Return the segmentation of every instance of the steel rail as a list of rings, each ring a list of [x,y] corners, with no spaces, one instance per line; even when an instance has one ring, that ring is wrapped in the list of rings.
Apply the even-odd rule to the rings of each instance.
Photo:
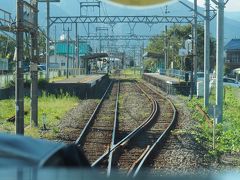
[[[99,103],[92,114],[84,128],[81,133],[77,140],[76,139],[75,144],[80,145],[81,145],[81,142],[85,135],[86,135],[87,131],[90,127],[93,122],[93,121],[96,116],[96,115],[100,108],[106,96],[106,95],[108,92],[113,83],[113,81],[111,81],[107,89],[101,99]]]
[[[117,126],[118,116],[118,108],[119,102],[120,86],[120,82],[118,79],[117,99],[116,97],[115,108],[114,123],[114,125],[112,135],[111,149],[115,144],[116,130]],[[113,152],[110,152],[109,158],[108,161],[107,176],[110,176],[111,172],[112,164]]]
[[[91,166],[94,167],[96,166],[103,160],[112,152],[119,148],[123,147],[126,144],[134,137],[139,133],[155,118],[157,114],[158,109],[158,105],[156,101],[148,95],[147,96],[146,92],[141,89],[146,96],[151,100],[152,104],[152,111],[150,115],[143,123],[130,133],[124,138],[121,140],[107,151],[94,162]]]
[[[138,174],[140,170],[143,166],[150,154],[154,152],[153,151],[157,146],[158,145],[164,141],[167,136],[173,128],[176,122],[177,111],[174,105],[170,99],[162,96],[160,93],[154,90],[148,86],[146,87],[148,88],[155,93],[165,99],[169,102],[173,110],[173,116],[171,122],[167,128],[156,141],[150,148],[143,158],[142,159],[133,175],[133,177],[136,177]]]
[[[112,152],[128,143],[128,141],[138,134],[141,130],[147,126],[155,116],[157,112],[157,109],[155,108],[153,108],[153,110],[151,114],[148,119],[144,122],[137,128],[133,131],[120,141],[114,146],[107,151],[101,156],[93,163],[92,163],[91,167],[95,167],[96,166],[103,160]],[[156,101],[154,99],[153,101],[153,106],[156,107],[157,105]]]

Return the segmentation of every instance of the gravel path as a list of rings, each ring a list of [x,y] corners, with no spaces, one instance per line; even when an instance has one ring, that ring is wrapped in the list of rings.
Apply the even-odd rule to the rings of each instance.
[[[59,128],[60,128],[59,138],[67,143],[70,143],[75,142],[86,123],[89,119],[91,115],[96,107],[99,100],[89,99],[87,100],[81,100],[78,106],[69,111],[63,118],[61,121]]]
[[[119,141],[127,135],[132,131],[138,127],[141,123],[145,121],[150,114],[151,113],[151,109],[152,107],[151,102],[142,92],[136,85],[136,81],[128,81],[126,80],[121,82],[120,88],[119,107],[118,127],[117,132],[118,132],[116,137],[118,138],[117,142]]]
[[[166,95],[172,100],[175,105],[178,112],[178,120],[174,131],[171,133],[170,138],[166,139],[166,147],[159,151],[157,155],[157,161],[152,164],[153,169],[152,169],[151,173],[156,174],[154,173],[160,172],[168,175],[179,174],[193,174],[197,171],[201,170],[205,170],[210,166],[205,162],[207,151],[194,142],[193,138],[189,132],[191,131],[194,126],[194,121],[191,120],[191,113],[186,106],[186,103],[181,100],[178,96],[168,96],[165,92],[160,92]],[[154,86],[151,85],[154,89],[159,90]],[[187,133],[180,133],[185,132]]]
[[[196,143],[192,134],[191,135],[191,131],[196,128],[196,124],[197,122],[193,120],[192,116],[192,112],[186,107],[186,102],[178,96],[171,96],[162,91],[155,86],[149,85],[167,96],[172,100],[176,107],[178,112],[178,121],[175,130],[171,134],[170,138],[166,142],[167,148],[162,150],[158,155],[159,157],[163,154],[167,155],[167,159],[162,159],[164,166],[160,166],[156,167],[153,171],[168,174],[185,174],[208,173],[209,171],[213,172],[221,172],[224,170],[232,170],[240,167],[240,153],[230,154],[224,154],[217,160],[210,157],[207,149]]]

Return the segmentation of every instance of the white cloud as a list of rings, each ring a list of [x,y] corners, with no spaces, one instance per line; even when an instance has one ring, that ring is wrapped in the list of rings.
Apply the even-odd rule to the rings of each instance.
[[[235,12],[233,11],[237,12],[235,11],[239,12],[240,10],[240,1],[238,0],[229,0],[229,1],[226,6],[225,11],[230,11]],[[197,0],[198,5],[202,7],[204,7],[205,0]],[[212,2],[213,7],[217,6],[216,5],[215,6]],[[192,2],[195,0],[188,0]]]

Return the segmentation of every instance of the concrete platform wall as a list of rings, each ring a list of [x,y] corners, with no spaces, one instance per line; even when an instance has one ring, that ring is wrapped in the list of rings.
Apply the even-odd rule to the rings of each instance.
[[[190,84],[186,83],[181,83],[175,84],[167,83],[167,81],[163,79],[161,79],[151,76],[144,74],[143,74],[142,78],[146,81],[158,87],[163,91],[169,94],[174,95],[180,94],[183,95],[188,96],[190,91]]]
[[[10,87],[8,88],[0,89],[0,100],[9,99],[14,97],[15,93],[15,87]]]
[[[49,83],[42,87],[39,91],[39,96],[41,95],[44,90],[47,94],[52,94],[57,96],[62,94],[66,94],[67,93],[72,96],[76,96],[82,99],[89,98],[99,98],[103,93],[108,85],[110,81],[109,76],[105,74],[102,78],[97,80],[90,83]],[[8,99],[16,97],[15,96],[15,87],[9,87],[11,88],[0,89],[0,100]],[[26,87],[24,91],[25,92],[25,96],[30,96],[30,88]]]
[[[68,93],[69,95],[73,95],[78,97],[82,99],[92,98],[96,98],[100,97],[105,90],[110,81],[108,75],[106,75],[99,79],[90,83],[50,83],[46,85],[45,91],[49,94],[59,95]]]

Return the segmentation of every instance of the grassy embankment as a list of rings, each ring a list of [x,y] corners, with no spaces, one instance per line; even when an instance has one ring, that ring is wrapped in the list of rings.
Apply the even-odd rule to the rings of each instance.
[[[236,88],[229,87],[225,87],[224,105],[223,122],[220,124],[216,125],[215,136],[215,148],[213,148],[213,126],[207,122],[205,120],[201,114],[195,109],[196,105],[203,105],[203,99],[194,99],[188,103],[188,107],[189,107],[194,111],[193,118],[198,122],[197,128],[192,132],[196,140],[209,150],[209,153],[213,155],[220,155],[224,153],[240,153],[240,89]],[[216,94],[212,93],[210,99],[211,104],[214,104],[215,99],[215,95]]]
[[[25,101],[24,108],[27,113],[25,116],[25,135],[40,138],[54,139],[59,131],[58,126],[60,122],[60,118],[68,111],[79,103],[79,99],[76,97],[71,97],[68,95],[62,95],[58,97],[52,96],[54,95],[48,96],[47,97],[44,93],[43,96],[39,97],[39,115],[38,119],[39,123],[39,128],[37,128],[33,127],[33,123],[31,126],[30,123],[30,98],[26,97],[25,96]],[[15,101],[14,99],[10,99],[8,100],[0,100],[0,131],[3,132],[10,133],[14,133],[15,131],[15,124],[10,122],[6,122],[6,118],[7,119],[15,115]],[[42,131],[43,121],[43,116],[44,112],[46,115],[46,125],[48,130],[46,131]]]

